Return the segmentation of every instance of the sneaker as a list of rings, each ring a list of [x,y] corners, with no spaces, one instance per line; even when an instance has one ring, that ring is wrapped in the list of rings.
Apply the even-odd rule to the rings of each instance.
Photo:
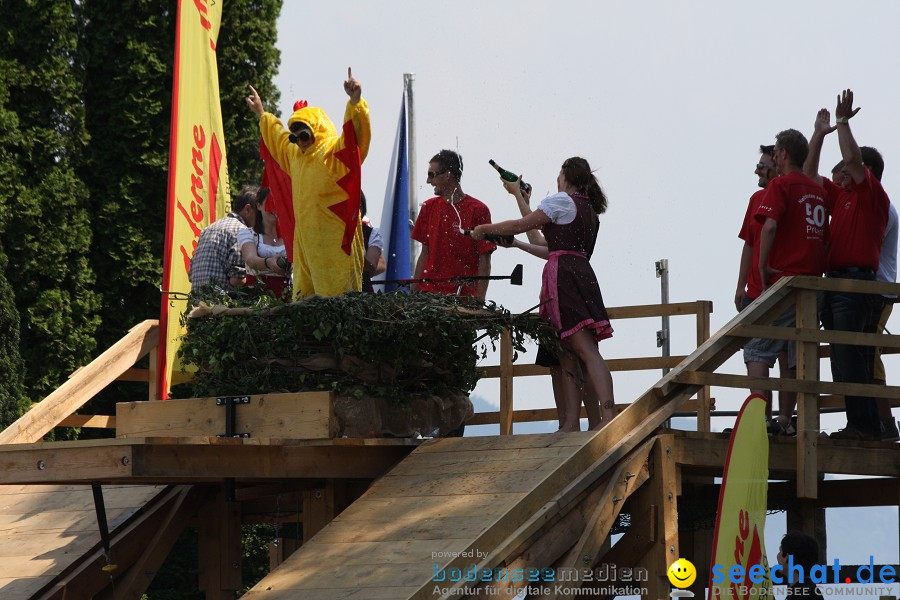
[[[891,442],[900,441],[900,431],[898,431],[897,423],[891,419],[892,420],[882,421],[881,426],[881,433],[880,440]]]
[[[786,424],[783,424],[777,416],[776,418],[768,419],[766,424],[767,434],[775,436],[796,436],[796,430],[795,421],[791,420]]]
[[[849,425],[848,426],[830,434],[830,439],[847,440],[872,441],[879,439],[868,433],[861,431]]]

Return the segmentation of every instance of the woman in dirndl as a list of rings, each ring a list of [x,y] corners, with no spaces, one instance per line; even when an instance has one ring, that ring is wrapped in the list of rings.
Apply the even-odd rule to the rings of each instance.
[[[587,394],[583,394],[589,429],[597,430],[609,423],[615,416],[613,384],[610,371],[598,348],[597,342],[610,337],[613,333],[597,279],[588,259],[596,241],[599,224],[598,215],[606,212],[607,200],[587,161],[579,157],[571,157],[564,162],[557,179],[558,192],[544,199],[535,210],[523,218],[475,227],[471,235],[480,240],[485,234],[512,235],[540,228],[547,247],[526,249],[532,253],[547,259],[542,278],[540,314],[558,331],[564,351],[559,356],[561,367],[567,375],[564,380],[567,390],[563,397],[556,399],[561,431],[578,431],[582,397],[575,379],[579,373],[584,373]],[[507,190],[518,197],[522,192],[517,182],[503,182]],[[515,245],[526,245],[517,241]]]

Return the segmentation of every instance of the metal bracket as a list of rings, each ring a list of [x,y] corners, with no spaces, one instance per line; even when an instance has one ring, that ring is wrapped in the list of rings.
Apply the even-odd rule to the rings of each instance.
[[[658,330],[656,333],[657,347],[662,347],[667,339],[668,335],[668,331],[664,330]]]
[[[251,438],[250,433],[246,432],[239,433],[235,431],[236,427],[236,409],[238,404],[250,404],[250,396],[232,396],[230,397],[220,397],[216,398],[216,406],[225,406],[226,424],[226,430],[224,434],[217,435],[217,437],[224,438]]]

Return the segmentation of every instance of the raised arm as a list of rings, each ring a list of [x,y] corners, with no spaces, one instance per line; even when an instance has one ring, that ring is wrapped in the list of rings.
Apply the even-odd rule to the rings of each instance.
[[[823,108],[818,111],[814,126],[814,131],[809,141],[809,150],[808,155],[803,165],[803,172],[818,183],[822,185],[822,178],[818,171],[822,146],[825,136],[835,130],[835,126],[830,125],[830,114],[827,109]]]
[[[343,87],[349,98],[345,112],[344,123],[352,122],[360,153],[360,162],[364,161],[368,152],[371,140],[371,129],[369,113],[366,101],[361,97],[361,83],[352,76],[352,69],[348,67],[348,79],[344,82]]]
[[[865,178],[865,170],[860,149],[852,134],[849,125],[849,119],[856,115],[860,108],[853,109],[853,90],[846,89],[837,99],[837,104],[835,112],[839,143],[844,166],[855,183],[861,183]]]
[[[251,93],[246,99],[248,107],[259,119],[260,132],[265,144],[273,158],[286,173],[290,173],[290,154],[296,150],[296,146],[289,141],[290,134],[280,121],[274,115],[265,112],[262,100],[253,86],[249,86]]]
[[[527,192],[523,192],[519,180],[513,182],[509,182],[501,178],[501,181],[507,191],[515,197],[518,207],[523,218],[528,216],[533,212],[530,207],[531,189]],[[547,246],[547,242],[541,232],[537,229],[530,229],[526,233],[529,243],[538,246]]]

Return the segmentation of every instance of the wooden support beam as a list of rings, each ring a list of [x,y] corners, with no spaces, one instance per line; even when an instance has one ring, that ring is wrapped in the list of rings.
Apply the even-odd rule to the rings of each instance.
[[[786,510],[786,525],[787,531],[797,530],[815,538],[819,545],[819,551],[818,564],[827,564],[827,537],[825,515],[825,508],[819,508],[816,499],[798,497]]]
[[[336,507],[335,488],[335,480],[329,478],[324,485],[312,490],[306,490],[302,492],[303,503],[302,514],[303,531],[302,529],[303,543],[307,542],[336,517],[339,512]]]
[[[873,384],[841,383],[822,381],[804,381],[774,378],[761,378],[729,374],[722,374],[700,371],[683,371],[670,378],[675,382],[696,385],[709,385],[723,387],[750,389],[781,390],[818,395],[825,394],[856,395],[862,395],[874,397],[900,398],[900,386],[888,386]]]
[[[242,576],[241,563],[242,557],[240,504],[227,498],[225,485],[221,485],[201,510],[204,517],[200,520],[198,543],[200,565],[199,574],[199,589],[204,592],[207,600],[233,600],[235,592],[242,588]]]
[[[113,482],[172,483],[220,481],[228,477],[247,480],[348,478],[369,480],[381,476],[416,448],[416,443],[408,440],[323,440],[320,445],[310,442],[200,438],[129,438],[0,446],[0,484],[88,483],[92,481]]]
[[[816,393],[800,392],[797,396],[797,498],[813,499],[817,497],[818,474],[816,452],[819,429],[819,416]],[[802,382],[816,382],[819,378],[819,362],[817,354],[817,343],[810,341],[797,342],[797,352],[796,379]],[[796,322],[799,329],[818,327],[818,312],[815,292],[808,290],[800,290],[797,295]],[[804,529],[808,534],[813,535],[813,531]]]
[[[650,440],[631,454],[629,460],[621,462],[608,481],[601,497],[578,540],[559,563],[561,568],[591,568],[597,564],[603,545],[608,538],[610,530],[619,514],[626,499],[650,477],[645,465],[651,450],[655,444],[654,440]],[[567,593],[581,587],[582,580],[571,582],[560,594],[553,593],[546,598],[554,600],[568,600],[573,597],[573,593]]]
[[[698,302],[698,310],[696,320],[696,342],[698,348],[710,338],[710,315],[713,310],[712,302],[706,301]],[[710,393],[709,386],[704,386],[697,392],[697,401],[698,405],[697,414],[697,425],[698,431],[707,432],[711,430],[710,407]]]
[[[900,454],[897,450],[897,445],[892,443],[847,441],[823,439],[818,441],[817,454],[818,472],[823,473],[835,473],[865,476],[900,477]],[[721,476],[729,441],[726,434],[706,434],[692,433],[676,435],[675,451],[677,464],[693,473],[700,473]],[[769,466],[771,478],[793,479],[796,475],[796,438],[786,437],[769,437]]]
[[[102,415],[86,415],[74,414],[64,418],[60,422],[57,426],[92,428],[97,428],[114,429],[116,426],[116,419],[114,416]]]
[[[159,333],[158,321],[148,320],[134,327],[119,341],[92,361],[12,424],[0,433],[0,444],[29,443],[38,441],[64,418],[73,413],[158,345]]]
[[[652,455],[652,476],[643,490],[645,502],[658,507],[658,518],[656,540],[649,550],[639,562],[639,566],[648,569],[650,577],[646,584],[649,598],[663,598],[668,595],[669,585],[667,577],[667,569],[679,556],[677,501],[677,471],[674,452],[674,436],[670,435],[658,436]]]
[[[103,548],[99,542],[92,551],[79,561],[75,561],[65,575],[34,596],[34,600],[65,600],[71,598],[90,598],[106,589],[110,586],[111,580],[122,576],[131,565],[140,558],[141,554],[159,530],[166,514],[182,492],[178,487],[164,490],[132,519],[112,532],[111,543],[111,559],[120,569],[109,574],[101,570],[107,563]]]
[[[811,342],[825,344],[833,343],[866,346],[876,346],[888,348],[900,348],[900,336],[896,335],[878,334],[833,330],[818,330],[813,324],[802,326],[798,323],[797,327],[780,327],[743,324],[736,326],[729,331],[728,335],[745,338],[757,338]],[[797,294],[810,293],[815,292],[805,291]]]
[[[94,598],[98,600],[140,600],[182,532],[207,496],[207,490],[194,486],[178,486],[176,498],[170,503],[152,538],[143,548],[143,552],[136,562],[128,569],[119,582],[103,596]]]
[[[500,348],[500,430],[500,435],[511,435],[513,431],[513,356],[512,337],[509,329],[504,329],[501,335]]]

